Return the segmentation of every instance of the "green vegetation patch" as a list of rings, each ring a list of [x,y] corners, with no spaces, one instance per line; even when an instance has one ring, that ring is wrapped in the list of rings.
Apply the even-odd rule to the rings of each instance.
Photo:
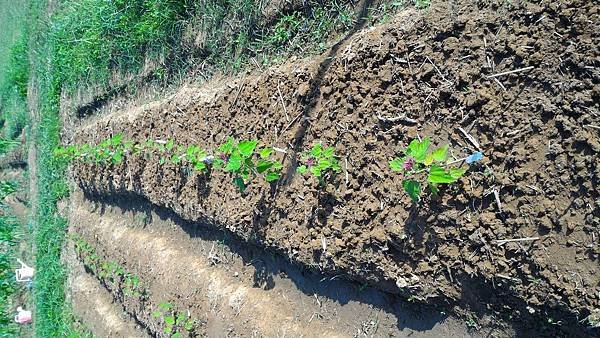
[[[14,140],[20,135],[28,122],[26,102],[29,73],[29,67],[27,46],[28,40],[28,32],[25,25],[26,6],[18,5],[6,0],[0,0],[0,21],[4,30],[0,33],[0,124],[2,128],[2,137],[9,140]],[[0,154],[5,153],[0,150]]]
[[[350,27],[354,20],[352,8],[346,1],[335,1],[327,2],[309,1],[302,9],[285,13],[274,13],[272,18],[265,18],[265,2],[258,0],[243,0],[233,1],[211,0],[198,1],[188,0],[70,0],[62,2],[53,16],[48,35],[51,47],[49,53],[53,70],[62,86],[71,90],[82,86],[107,85],[112,75],[140,71],[146,62],[150,60],[155,63],[153,74],[160,79],[168,75],[181,76],[197,62],[205,62],[212,71],[237,69],[252,61],[266,64],[278,58],[279,54],[297,51],[306,52],[306,45],[323,47],[330,33]]]
[[[15,280],[14,269],[16,262],[15,253],[15,249],[18,242],[18,237],[17,233],[19,225],[15,218],[11,216],[2,215],[0,218],[0,337],[14,337],[19,330],[13,319],[14,315],[14,297],[18,290],[18,286]],[[6,213],[6,206],[3,205],[1,212]]]

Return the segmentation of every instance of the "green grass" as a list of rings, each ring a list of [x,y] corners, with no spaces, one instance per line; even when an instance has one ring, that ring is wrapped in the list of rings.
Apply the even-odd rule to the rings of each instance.
[[[7,0],[0,0],[0,20],[3,30],[0,34],[0,122],[2,126],[3,138],[11,140],[17,138],[28,123],[28,116],[26,106],[27,87],[29,75],[27,45],[28,37],[25,20],[27,6],[15,6],[14,2]]]
[[[35,142],[39,153],[38,160],[38,201],[37,214],[33,215],[36,267],[44,267],[37,269],[33,290],[33,295],[35,306],[35,323],[36,337],[83,337],[69,306],[65,301],[65,289],[66,273],[60,258],[65,235],[66,223],[57,213],[56,202],[66,195],[67,189],[64,173],[64,166],[54,162],[52,158],[52,149],[59,141],[58,103],[60,91],[53,66],[49,61],[48,24],[43,18],[46,6],[44,1],[32,1],[24,3],[7,0],[0,0],[0,23],[10,29],[0,32],[0,72],[0,115],[3,137],[0,143],[0,154],[21,143],[13,141],[27,127],[28,119],[27,105],[28,83],[32,74],[38,80],[35,87],[39,93],[40,123],[34,127],[35,139],[29,142]],[[2,190],[8,192],[12,188],[4,184]],[[30,69],[30,61],[33,61],[34,67]],[[9,310],[14,316],[14,306]],[[10,265],[14,269],[14,261]]]
[[[14,337],[18,331],[17,325],[13,322],[14,308],[14,298],[18,290],[13,271],[15,262],[15,247],[18,241],[17,232],[19,226],[17,221],[13,217],[7,216],[0,216],[0,337]],[[2,213],[7,212],[6,207],[2,205]]]
[[[57,208],[57,202],[68,195],[68,188],[65,176],[66,166],[53,158],[53,149],[61,143],[59,138],[60,126],[59,116],[60,82],[56,79],[58,75],[46,59],[38,59],[34,70],[38,79],[39,103],[40,108],[38,112],[40,120],[34,127],[35,142],[37,151],[37,159],[38,173],[36,178],[38,191],[37,200],[37,212],[35,217],[36,266],[45,268],[38,270],[34,284],[36,309],[36,337],[51,337],[80,336],[74,328],[69,306],[65,302],[65,285],[67,272],[61,261],[61,251],[65,242],[67,221],[59,215]],[[52,47],[43,43],[38,46],[42,49],[34,51],[43,56],[45,50]],[[45,38],[45,30],[39,32],[38,41],[52,41]]]
[[[52,19],[48,36],[51,47],[48,51],[53,70],[61,87],[70,90],[80,87],[106,85],[115,74],[137,73],[147,60],[154,60],[154,75],[158,78],[178,79],[196,62],[205,62],[212,72],[238,70],[253,59],[268,63],[284,54],[296,52],[307,53],[306,46],[322,48],[332,32],[338,32],[349,27],[354,21],[353,13],[344,0],[327,2],[309,1],[305,9],[279,16],[270,22],[263,22],[263,1],[247,0],[228,1],[218,0],[117,0],[113,1],[93,0],[68,0],[61,3]],[[201,30],[203,38],[198,41],[190,32]]]
[[[181,23],[196,6],[197,1],[185,0],[117,0],[113,1],[91,0],[72,0],[63,2],[52,19],[52,23],[49,28],[50,54],[53,71],[61,85],[69,88],[106,82],[113,71],[124,71],[141,67],[146,57],[157,57],[168,52],[169,46],[175,44],[181,28]]]

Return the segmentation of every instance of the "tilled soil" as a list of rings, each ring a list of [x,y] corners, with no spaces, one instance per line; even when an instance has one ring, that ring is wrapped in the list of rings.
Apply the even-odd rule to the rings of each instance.
[[[203,227],[213,225],[285,255],[295,261],[331,274],[339,274],[425,303],[454,306],[458,312],[495,313],[504,318],[533,325],[541,335],[561,332],[576,335],[590,334],[586,317],[600,310],[600,270],[599,140],[598,6],[586,1],[514,4],[503,2],[488,4],[466,1],[441,1],[425,11],[409,9],[379,27],[361,31],[341,41],[322,57],[268,70],[262,74],[214,82],[201,88],[186,88],[166,100],[143,108],[109,115],[75,133],[74,143],[97,142],[122,131],[128,139],[138,140],[174,138],[180,145],[193,143],[212,150],[229,136],[260,139],[263,144],[287,148],[285,178],[275,187],[255,181],[242,196],[226,174],[217,171],[205,176],[168,164],[161,165],[158,158],[128,157],[121,165],[107,166],[80,163],[73,166],[74,179],[89,195],[139,195]],[[486,158],[456,185],[442,191],[441,198],[428,200],[416,208],[402,191],[401,179],[387,168],[388,161],[416,136],[430,136],[435,144],[449,143],[456,159],[482,149]],[[294,175],[295,163],[291,158],[295,151],[308,148],[316,141],[335,146],[344,170],[331,185],[321,189],[315,180]]]
[[[314,275],[299,270],[289,264],[258,249],[232,241],[219,231],[198,231],[193,224],[180,219],[169,211],[151,206],[137,198],[95,202],[85,200],[80,191],[72,195],[68,211],[71,231],[80,235],[95,248],[102,261],[116,262],[125,270],[140,277],[140,284],[146,291],[144,297],[124,297],[117,284],[102,279],[107,290],[100,286],[95,276],[81,270],[75,258],[67,260],[77,268],[72,270],[70,281],[76,311],[98,336],[137,337],[146,334],[141,329],[131,330],[132,321],[114,312],[120,306],[152,335],[163,336],[160,320],[150,316],[160,303],[168,302],[181,311],[188,312],[201,323],[196,336],[219,337],[351,337],[366,336],[423,337],[477,337],[484,333],[470,333],[464,323],[435,311],[425,310],[418,312],[407,309],[405,304],[373,289],[362,289],[334,278]],[[117,305],[111,305],[105,297],[110,292]],[[504,331],[488,329],[487,333]],[[82,301],[86,294],[89,301]],[[105,333],[109,328],[113,335]]]

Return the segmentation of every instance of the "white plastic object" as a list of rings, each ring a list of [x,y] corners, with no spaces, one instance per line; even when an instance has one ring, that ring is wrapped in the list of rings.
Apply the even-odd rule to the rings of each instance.
[[[18,314],[14,317],[15,322],[19,323],[20,324],[25,324],[31,322],[32,318],[32,313],[31,311],[23,310],[22,307],[18,307],[17,310]]]
[[[28,282],[32,280],[35,270],[24,263],[21,260],[17,259],[17,261],[21,264],[21,268],[16,270],[15,271],[16,281],[19,282]]]

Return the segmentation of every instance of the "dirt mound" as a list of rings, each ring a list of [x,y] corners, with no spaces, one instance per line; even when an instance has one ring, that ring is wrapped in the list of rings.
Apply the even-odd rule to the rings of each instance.
[[[543,333],[558,330],[584,335],[587,316],[600,309],[598,269],[600,231],[598,103],[599,8],[590,2],[511,5],[507,3],[486,5],[463,1],[438,2],[426,12],[408,10],[384,25],[360,32],[336,45],[323,57],[279,68],[210,88],[189,89],[142,111],[109,115],[75,134],[75,143],[97,142],[119,132],[134,140],[175,138],[178,143],[213,148],[230,136],[258,138],[262,143],[287,149],[285,179],[275,187],[255,182],[242,196],[230,182],[231,177],[217,171],[206,177],[151,158],[129,157],[116,167],[77,163],[72,169],[78,183],[88,194],[138,194],[159,205],[170,208],[186,219],[225,228],[240,237],[278,251],[308,266],[370,283],[387,291],[401,293],[426,303],[460,305],[473,312],[489,312],[535,324]],[[387,168],[388,161],[415,136],[430,136],[436,144],[450,143],[457,159],[480,148],[486,159],[455,186],[442,192],[441,200],[429,200],[416,209],[402,192],[401,179]],[[344,170],[335,184],[320,190],[316,181],[296,176],[290,154],[309,147],[316,141],[335,146]]]

